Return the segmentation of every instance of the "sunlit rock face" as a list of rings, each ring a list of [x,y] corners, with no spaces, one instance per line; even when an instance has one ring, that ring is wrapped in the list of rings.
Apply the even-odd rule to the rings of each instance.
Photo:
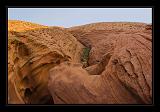
[[[33,23],[28,23],[24,26],[25,22],[20,22],[16,21],[15,30],[14,29],[15,20],[9,28],[8,41],[8,78],[9,82],[8,86],[9,96],[9,103],[16,104],[16,103],[33,104],[148,104],[152,103],[152,25],[141,23],[119,22],[109,22],[88,24],[86,25],[68,28],[52,27],[33,25],[35,27],[31,27]],[[86,60],[87,66],[81,61]],[[84,48],[90,49],[85,51]],[[27,30],[25,28],[21,29],[23,25]],[[83,55],[88,54],[90,55]]]
[[[37,104],[41,104],[50,103],[51,100],[53,101],[51,96],[48,91],[47,82],[48,84],[48,73],[49,69],[54,67],[62,62],[67,61],[76,62],[80,62],[80,56],[83,45],[78,42],[74,36],[73,36],[62,28],[57,27],[41,28],[42,27],[34,29],[23,31],[18,31],[20,30],[15,31],[13,30],[9,31],[8,40],[8,67],[9,89],[9,103],[16,103]]]

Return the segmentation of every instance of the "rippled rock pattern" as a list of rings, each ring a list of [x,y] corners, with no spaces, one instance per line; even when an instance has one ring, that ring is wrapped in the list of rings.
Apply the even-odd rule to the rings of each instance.
[[[83,47],[76,39],[76,38],[62,28],[56,27],[52,27],[48,28],[39,28],[28,30],[23,32],[18,30],[19,31],[13,31],[13,30],[9,32],[8,41],[8,66],[9,90],[9,103],[16,103],[37,104],[42,104],[47,103],[52,100],[52,98],[48,91],[47,82],[48,84],[48,73],[49,69],[59,64],[64,61],[67,61],[80,62],[80,54]]]
[[[21,31],[9,30],[9,44],[8,48],[9,60],[8,65],[9,69],[8,73],[9,79],[9,103],[41,104],[148,104],[152,103],[152,25],[142,23],[116,22],[97,23],[68,28],[52,27],[42,27],[25,31]],[[84,49],[89,49],[84,56]],[[82,61],[87,60],[87,67]]]

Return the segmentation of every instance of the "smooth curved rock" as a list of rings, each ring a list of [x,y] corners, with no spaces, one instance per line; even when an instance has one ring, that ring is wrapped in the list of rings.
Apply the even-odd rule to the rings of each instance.
[[[81,51],[83,47],[73,36],[64,29],[62,28],[55,27],[45,28],[41,28],[42,27],[39,28],[23,31],[17,29],[17,31],[10,30],[8,38],[8,62],[9,90],[9,99],[8,103],[15,104],[19,104],[23,103],[28,104],[44,104],[49,103],[53,99],[52,98],[48,90],[47,83],[48,85],[48,73],[49,69],[61,63],[62,62],[67,61],[80,62],[80,59]]]
[[[93,31],[88,31],[84,30],[83,35],[78,34],[76,35],[77,32],[73,32],[76,30],[69,29],[76,37],[82,43],[87,46],[91,44],[91,50],[90,54],[89,61],[90,66],[84,69],[81,67],[75,67],[74,64],[62,64],[54,68],[50,72],[49,85],[49,89],[56,104],[66,103],[69,104],[152,104],[152,42],[151,27],[144,24],[140,25],[136,28],[132,28],[131,30],[125,30],[125,26],[120,27],[116,26],[120,31],[114,31],[117,29],[112,29],[111,31],[105,30]],[[87,29],[86,27],[82,29]],[[75,29],[78,31],[78,28]],[[90,41],[84,41],[89,40]]]
[[[144,23],[130,23],[120,22],[116,23],[112,22],[108,23],[107,22],[90,24],[76,27],[69,28],[49,27],[28,23],[15,21],[9,24],[8,43],[8,79],[9,103],[12,104],[151,104],[152,102],[152,26]],[[89,53],[89,59],[88,61],[89,65],[85,69],[81,61],[84,46],[91,49]]]

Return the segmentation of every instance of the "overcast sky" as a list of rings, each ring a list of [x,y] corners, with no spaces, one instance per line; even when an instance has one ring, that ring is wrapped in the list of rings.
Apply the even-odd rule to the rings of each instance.
[[[8,19],[11,20],[21,20],[36,23],[49,26],[59,26],[68,27],[86,24],[98,22],[135,22],[152,23],[152,9],[150,8],[9,8],[8,11]]]

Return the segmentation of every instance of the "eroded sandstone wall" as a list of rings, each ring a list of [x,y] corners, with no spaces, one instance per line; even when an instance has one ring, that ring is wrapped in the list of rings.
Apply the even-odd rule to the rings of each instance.
[[[54,97],[55,103],[82,104],[116,104],[148,104],[152,103],[152,27],[151,25],[135,23],[108,23],[110,24],[104,23],[106,24],[100,24],[86,25],[78,27],[68,29],[81,43],[88,47],[91,47],[89,58],[89,64],[90,66],[84,69],[80,66],[74,66],[74,64],[62,64],[51,70],[50,73],[49,87],[53,97]]]
[[[50,27],[34,24],[16,21],[9,23],[8,42],[8,77],[9,103],[16,104],[16,103],[35,104],[87,104],[147,104],[152,103],[152,26],[144,23],[138,23],[120,22],[116,23],[112,22],[108,23],[107,22],[90,24],[81,26],[68,28]],[[89,57],[86,57],[88,65],[84,66],[82,62],[83,52],[84,48],[89,48]],[[19,24],[14,25],[15,22]]]
[[[80,62],[80,59],[81,51],[83,47],[73,36],[62,28],[57,27],[43,28],[39,27],[39,28],[27,30],[25,31],[17,31],[13,30],[9,32],[8,39],[8,67],[9,89],[9,103],[13,103],[40,104],[49,103],[49,101],[53,99],[52,98],[48,91],[48,86],[47,88],[48,80],[48,73],[49,69],[59,64],[64,61],[67,61]]]

